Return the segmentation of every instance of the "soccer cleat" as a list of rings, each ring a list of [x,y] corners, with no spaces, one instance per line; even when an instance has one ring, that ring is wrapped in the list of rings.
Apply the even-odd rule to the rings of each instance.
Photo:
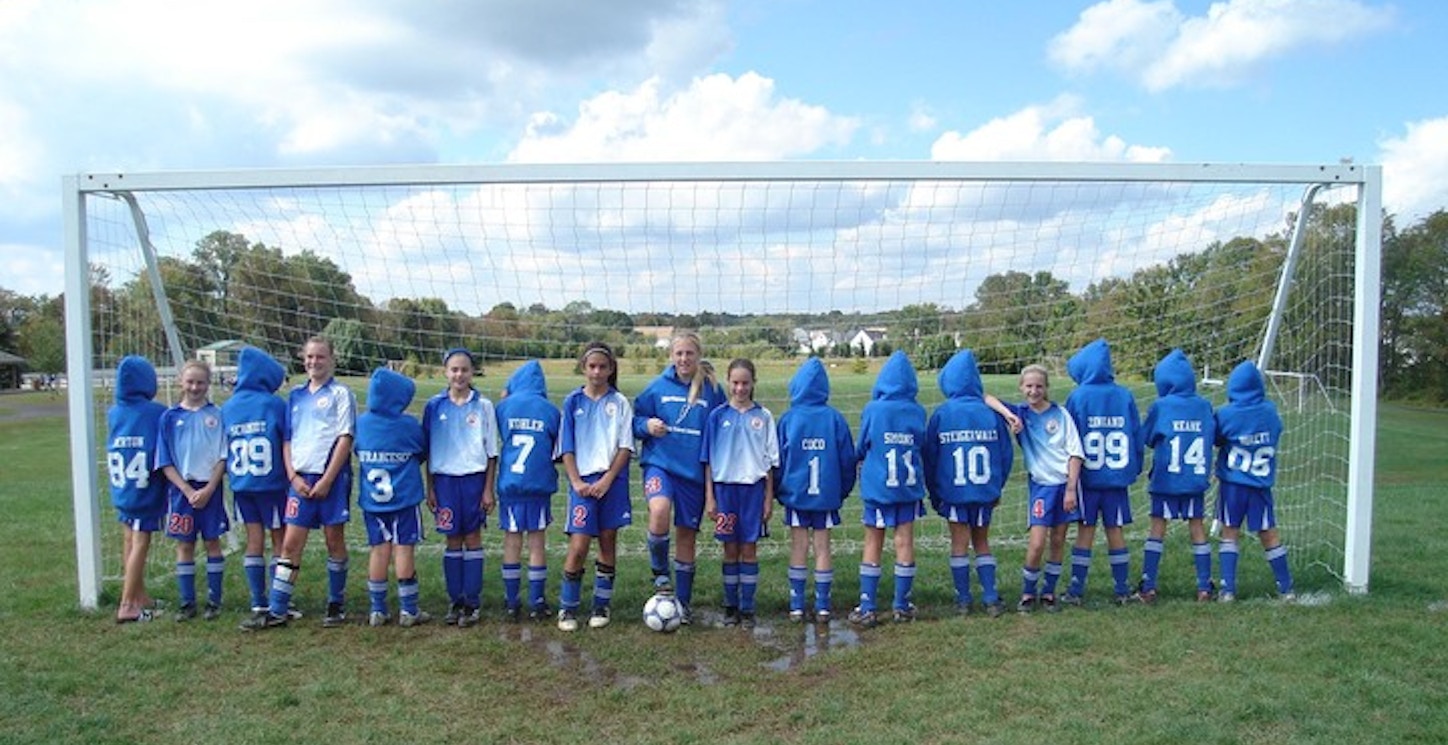
[[[286,615],[289,620],[293,621],[298,620],[304,617],[304,613],[293,603],[289,603]]]
[[[974,611],[973,604],[970,602],[958,602],[955,606],[956,614],[960,616],[968,616],[972,615]]]
[[[1058,613],[1061,609],[1056,597],[1052,594],[1043,594],[1040,598],[1040,604],[1044,611],[1048,613]]]
[[[654,594],[673,594],[673,586],[667,573],[662,574],[656,574],[653,579]]]
[[[457,603],[451,603],[444,617],[444,621],[445,625],[453,626],[458,624],[462,609],[461,605]]]
[[[1221,592],[1216,600],[1221,603],[1232,603],[1236,601],[1235,593],[1229,592]]]
[[[321,624],[323,628],[336,628],[346,625],[347,619],[344,607],[339,603],[329,603],[326,614],[323,619]]]
[[[432,620],[431,615],[425,611],[421,610],[415,613],[400,612],[398,620],[398,625],[403,628],[408,628],[428,623]]]
[[[680,626],[687,626],[692,625],[693,619],[692,611],[689,606],[681,602],[680,603]]]
[[[522,614],[521,610],[521,606],[515,605],[506,607],[504,611],[505,620],[511,623],[516,623],[520,622]]]
[[[893,609],[893,621],[896,623],[908,623],[916,620],[918,612],[917,608],[913,603],[909,603],[906,607]]]
[[[814,622],[818,625],[829,625],[832,618],[832,612],[828,609],[815,610],[814,617]]]
[[[1116,594],[1113,600],[1114,604],[1118,606],[1125,606],[1129,604],[1133,601],[1133,596],[1128,593],[1124,593],[1120,594]]]
[[[723,626],[728,627],[736,626],[740,623],[739,609],[734,606],[726,606],[724,610]]]
[[[751,611],[749,612],[741,612],[740,617],[740,627],[746,631],[751,631],[755,628],[757,623],[755,613]]]
[[[202,614],[202,618],[207,621],[213,621],[220,617],[221,613],[221,609],[218,605],[211,603],[207,603]]]
[[[182,606],[176,611],[175,621],[179,623],[183,622],[187,622],[197,617],[197,610],[194,604],[187,604]]]
[[[1279,594],[1279,602],[1286,604],[1293,604],[1296,602],[1297,598],[1296,594],[1291,591]]]
[[[791,623],[798,624],[802,623],[805,619],[805,612],[801,609],[793,609],[789,611],[788,618]]]
[[[999,601],[985,605],[986,614],[991,618],[998,618],[1004,614],[1005,610],[1004,602]]]
[[[1071,593],[1067,593],[1058,600],[1061,606],[1070,606],[1079,608],[1084,607],[1084,600],[1081,596]]]
[[[288,616],[274,616],[267,611],[263,610],[255,613],[239,625],[240,630],[251,632],[287,626]]]
[[[371,627],[381,627],[387,625],[390,620],[389,614],[383,612],[374,611],[369,613],[368,624]]]
[[[1157,600],[1158,594],[1156,589],[1150,589],[1148,590],[1138,590],[1134,596],[1135,600],[1145,605],[1154,605]],[[1197,599],[1201,600],[1200,592]],[[1211,597],[1208,592],[1208,599]]]
[[[1036,597],[1028,595],[1023,595],[1017,604],[1016,609],[1017,613],[1030,613],[1035,609],[1036,603]]]
[[[550,619],[553,614],[552,608],[545,601],[533,607],[529,612],[528,617],[530,621],[542,621]]]
[[[456,624],[458,628],[469,628],[478,624],[481,619],[480,609],[469,606],[462,606],[458,619]],[[423,611],[419,611],[419,616],[423,615]]]
[[[607,627],[611,621],[610,612],[610,606],[604,605],[594,607],[589,620],[589,627],[592,629],[601,629]]]
[[[575,632],[579,626],[574,610],[562,609],[558,613],[557,627],[560,631],[569,632]]]
[[[865,610],[857,606],[856,608],[852,609],[848,615],[849,622],[854,625],[863,628],[872,628],[878,625],[878,617],[875,611]]]

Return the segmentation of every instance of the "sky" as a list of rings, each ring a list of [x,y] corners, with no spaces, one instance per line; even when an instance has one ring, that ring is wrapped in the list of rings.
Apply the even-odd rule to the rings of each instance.
[[[1272,0],[985,3],[925,0],[893,4],[866,0],[479,0],[475,2],[339,0],[174,3],[161,0],[3,0],[0,4],[0,246],[6,265],[0,287],[30,296],[62,291],[61,179],[66,174],[354,165],[464,163],[836,160],[1103,161],[1337,164],[1344,159],[1383,166],[1385,207],[1403,226],[1448,204],[1448,4],[1437,0]]]

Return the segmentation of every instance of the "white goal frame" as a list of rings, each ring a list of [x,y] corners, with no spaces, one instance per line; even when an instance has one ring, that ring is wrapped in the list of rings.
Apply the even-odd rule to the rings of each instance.
[[[1368,589],[1374,474],[1382,217],[1381,166],[1369,165],[1133,164],[1107,163],[823,162],[812,162],[442,166],[407,166],[144,173],[84,173],[63,177],[67,378],[75,383],[93,380],[93,360],[87,227],[87,200],[97,197],[128,200],[136,217],[137,241],[146,250],[145,223],[131,195],[147,191],[208,190],[293,187],[419,186],[469,184],[544,184],[618,182],[852,181],[965,180],[985,182],[1142,182],[1151,181],[1309,184],[1304,204],[1318,188],[1356,188],[1356,229],[1354,273],[1353,341],[1343,579],[1348,592],[1361,593]],[[70,452],[79,602],[85,610],[98,607],[102,580],[100,505],[106,484],[99,478],[96,396],[92,385],[69,385]],[[1262,343],[1262,369],[1266,368],[1279,320],[1274,313]],[[1289,256],[1279,291],[1279,301],[1291,281]],[[180,365],[182,353],[173,338],[173,359],[157,363]],[[163,323],[168,309],[157,299]]]

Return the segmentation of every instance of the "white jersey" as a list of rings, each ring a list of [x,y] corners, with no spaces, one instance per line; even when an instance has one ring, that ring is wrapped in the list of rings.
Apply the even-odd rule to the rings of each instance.
[[[307,382],[295,387],[290,393],[287,432],[293,469],[299,473],[324,474],[334,446],[340,437],[355,435],[356,404],[354,393],[333,378],[315,391],[310,391]]]
[[[567,453],[573,453],[580,477],[607,472],[619,450],[633,452],[632,407],[628,399],[613,388],[598,400],[593,400],[580,387],[568,395],[563,402],[560,434],[556,444],[555,458]]]
[[[775,421],[769,410],[755,403],[747,411],[740,411],[729,404],[716,407],[707,420],[700,453],[700,460],[709,464],[711,477],[715,483],[754,484],[779,465],[779,449]]]
[[[1061,485],[1067,482],[1069,459],[1073,457],[1085,459],[1079,432],[1070,415],[1064,408],[1052,402],[1046,412],[1036,413],[1027,403],[1014,407],[1025,426],[1018,437],[1024,455],[1024,459],[1032,481],[1042,485]]]
[[[432,397],[425,406],[423,423],[427,444],[429,471],[434,474],[462,476],[486,471],[489,461],[498,457],[500,450],[496,414],[492,402],[472,389],[468,399],[462,404],[454,403],[446,390]]]
[[[188,482],[208,482],[211,478],[216,464],[226,458],[227,446],[225,432],[222,426],[220,409],[208,401],[201,409],[190,410],[178,405],[171,407],[162,415],[157,454],[157,468],[172,466]]]

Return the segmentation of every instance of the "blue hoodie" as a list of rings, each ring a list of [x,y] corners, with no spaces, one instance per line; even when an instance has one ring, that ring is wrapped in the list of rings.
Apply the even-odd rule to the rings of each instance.
[[[998,501],[1013,464],[1014,453],[1010,430],[1007,422],[984,402],[983,387],[974,352],[968,349],[957,352],[939,372],[937,382],[946,399],[930,417],[922,450],[927,474],[927,487],[933,503],[939,511],[943,505],[990,504]]]
[[[854,486],[857,472],[856,452],[848,424],[841,412],[829,405],[830,383],[824,366],[818,358],[811,357],[804,361],[789,383],[791,406],[779,419],[777,428],[780,457],[776,495],[782,503],[796,510],[837,511]]]
[[[657,467],[676,477],[703,487],[703,465],[700,461],[701,436],[710,412],[727,401],[722,388],[717,385],[701,390],[698,400],[688,405],[690,383],[680,379],[671,364],[635,398],[634,403],[633,434],[641,444],[640,462],[643,467]],[[647,420],[658,417],[671,428],[665,437],[655,438],[648,433]]]
[[[405,376],[385,368],[378,368],[374,372],[369,383],[366,412],[357,418],[354,446],[360,470],[358,505],[365,512],[378,513],[391,512],[414,507],[425,499],[425,491],[421,468],[425,451],[424,435],[420,421],[404,411],[412,402],[416,388],[415,383]]]
[[[1212,443],[1216,437],[1211,403],[1196,393],[1195,375],[1190,361],[1180,349],[1174,349],[1159,362],[1153,373],[1158,397],[1151,405],[1142,428],[1141,437],[1146,446],[1153,448],[1153,458],[1149,476],[1148,492],[1155,495],[1192,496],[1204,494],[1209,487]]]
[[[160,420],[167,407],[153,400],[158,388],[156,371],[149,361],[142,357],[132,355],[123,358],[117,366],[116,401],[108,410],[107,464],[112,502],[123,520],[160,518],[166,514],[166,480],[156,465]]]
[[[872,399],[863,407],[856,451],[862,465],[859,481],[863,501],[876,504],[905,504],[921,501],[925,494],[925,475],[922,471],[921,452],[926,430],[926,410],[917,402],[918,386],[916,373],[904,351],[895,351],[883,366],[872,389]]]
[[[238,370],[234,394],[221,406],[222,420],[228,442],[228,476],[234,493],[254,493],[283,492],[287,489],[287,478],[282,460],[287,411],[286,402],[275,393],[285,380],[285,370],[281,363],[259,349],[249,346],[242,349],[238,358]]]
[[[526,362],[511,375],[505,386],[505,395],[495,407],[501,443],[496,488],[499,501],[504,503],[527,499],[547,499],[558,490],[558,472],[552,457],[560,426],[560,410],[547,397],[546,380],[540,363],[535,360]]]
[[[1217,410],[1215,416],[1216,442],[1219,446],[1216,473],[1219,480],[1256,488],[1271,488],[1275,481],[1275,458],[1283,426],[1275,404],[1266,399],[1264,378],[1252,361],[1244,361],[1234,368],[1228,379],[1228,403]]]
[[[1103,338],[1087,344],[1068,360],[1067,371],[1078,386],[1067,397],[1065,407],[1072,417],[1080,434],[1084,455],[1080,481],[1082,489],[1116,489],[1129,487],[1140,475],[1144,454],[1144,447],[1140,437],[1140,416],[1134,397],[1128,389],[1114,382],[1109,346]]]

